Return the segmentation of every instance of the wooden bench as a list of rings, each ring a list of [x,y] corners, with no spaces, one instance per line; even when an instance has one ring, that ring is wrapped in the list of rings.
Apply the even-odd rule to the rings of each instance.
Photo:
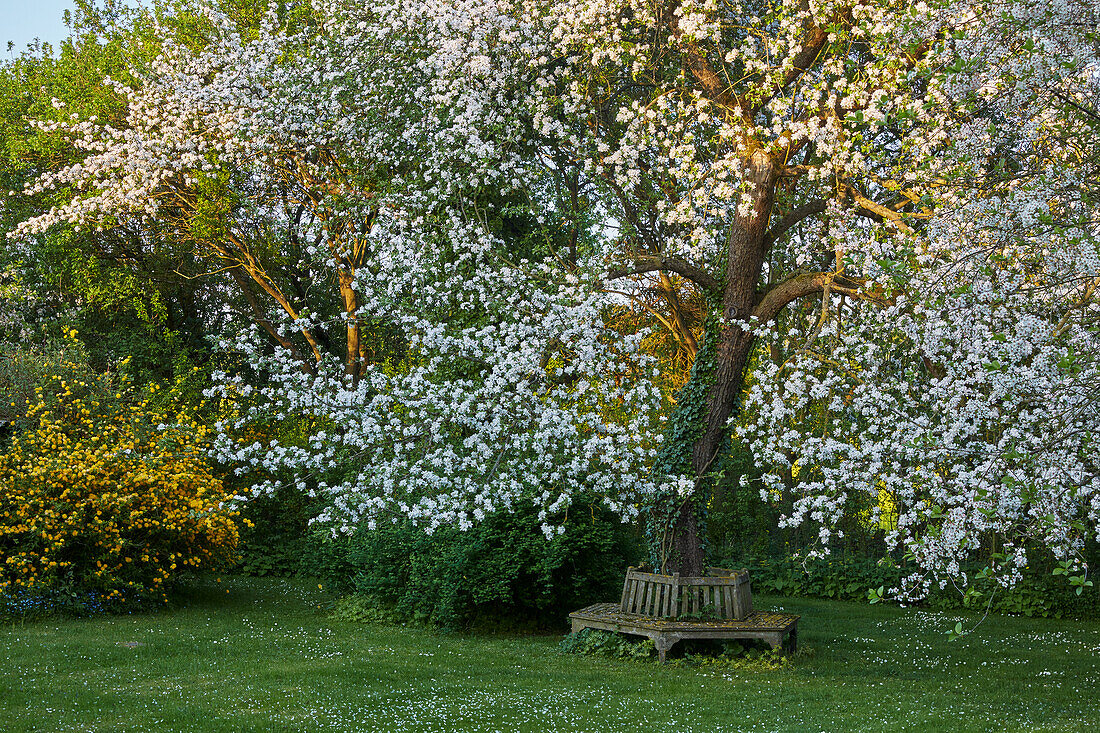
[[[797,647],[797,623],[800,616],[756,611],[741,619],[702,620],[679,618],[662,618],[633,613],[624,613],[618,603],[599,603],[569,614],[574,634],[585,628],[592,628],[647,637],[654,641],[660,662],[664,663],[668,651],[679,641],[687,639],[743,639],[762,640],[775,649],[781,649],[787,653],[793,653]]]

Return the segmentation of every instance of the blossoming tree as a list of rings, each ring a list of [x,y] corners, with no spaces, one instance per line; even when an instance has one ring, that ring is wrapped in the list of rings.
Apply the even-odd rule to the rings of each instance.
[[[841,514],[886,492],[900,512],[890,539],[928,572],[909,587],[920,593],[931,576],[958,577],[973,552],[994,552],[989,571],[1011,583],[1029,541],[1046,542],[1071,572],[1084,537],[1097,525],[1095,360],[1096,213],[1085,180],[1095,153],[1096,11],[1086,2],[826,0],[641,2],[637,0],[406,0],[360,7],[337,1],[314,3],[302,20],[287,24],[273,8],[260,34],[243,33],[211,12],[214,31],[200,50],[164,39],[166,54],[138,88],[121,88],[131,110],[123,130],[84,120],[67,127],[90,153],[84,163],[40,177],[35,190],[69,184],[86,193],[23,225],[26,236],[65,221],[95,225],[162,216],[164,205],[187,208],[189,189],[222,171],[234,191],[277,191],[281,204],[250,210],[272,228],[291,223],[318,243],[302,254],[335,274],[348,330],[372,318],[395,326],[409,348],[399,363],[371,364],[349,358],[303,370],[292,360],[253,352],[273,380],[260,390],[227,380],[222,392],[247,397],[236,427],[265,416],[317,415],[324,428],[299,445],[221,442],[222,458],[257,474],[260,493],[288,469],[331,498],[323,519],[344,527],[403,514],[432,527],[534,499],[549,522],[580,492],[595,492],[629,517],[646,504],[663,566],[694,575],[705,565],[699,515],[734,438],[744,442],[773,477],[768,495],[797,494],[792,522],[814,521],[826,542]],[[607,330],[603,316],[632,279],[659,272],[674,308],[672,275],[704,294],[710,310],[692,374],[665,429],[635,341]],[[519,247],[494,210],[504,195],[548,222],[575,221],[585,203],[599,226],[595,237],[547,235],[535,249]],[[745,398],[745,370],[765,343],[753,388]],[[309,315],[284,309],[294,329],[308,337]],[[674,312],[667,322],[686,342],[695,340]],[[288,325],[267,328],[285,339]]]
[[[959,576],[961,559],[994,536],[1009,537],[994,565],[1016,568],[1026,562],[1018,539],[1042,537],[1066,561],[1080,547],[1086,515],[1096,524],[1094,402],[1084,397],[1092,366],[1065,357],[1090,342],[1096,268],[1095,213],[1083,191],[1082,154],[1096,91],[1095,12],[1083,4],[953,3],[577,3],[556,4],[551,12],[558,55],[569,55],[570,70],[553,97],[568,115],[537,117],[546,136],[565,141],[587,173],[607,187],[610,211],[625,226],[610,278],[657,270],[677,273],[709,295],[714,309],[692,381],[682,396],[654,472],[674,489],[658,504],[666,557],[683,572],[698,572],[704,563],[693,502],[705,502],[736,418],[748,360],[762,336],[771,340],[774,363],[761,364],[741,437],[773,475],[774,496],[790,489],[799,497],[789,522],[816,521],[824,541],[855,498],[885,490],[903,511],[890,539],[936,575]],[[809,297],[821,300],[815,318],[801,331],[784,309]],[[1052,411],[1029,412],[1009,429],[1018,399],[1032,405],[1047,399]],[[927,443],[957,437],[956,444],[905,454],[922,428]],[[997,369],[1047,375],[1032,383],[997,378]],[[819,415],[813,422],[794,419],[813,402]],[[1026,471],[1005,455],[1028,450]],[[1067,469],[1065,480],[1049,483],[1055,464]],[[784,486],[792,465],[809,467]],[[927,429],[941,415],[945,433]],[[1028,336],[1012,335],[1024,317]],[[990,357],[990,343],[1007,345]]]

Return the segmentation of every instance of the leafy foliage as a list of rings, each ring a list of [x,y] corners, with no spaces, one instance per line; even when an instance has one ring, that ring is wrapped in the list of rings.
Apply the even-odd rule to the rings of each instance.
[[[633,531],[609,512],[578,505],[563,522],[564,532],[549,540],[542,536],[537,510],[530,508],[493,514],[465,532],[445,527],[429,535],[405,522],[380,526],[372,531],[360,531],[347,542],[346,555],[330,558],[329,582],[343,586],[361,600],[347,602],[347,608],[369,609],[380,618],[432,624],[447,629],[504,626],[560,627],[568,612],[618,593],[625,567],[636,560],[641,551]]]
[[[296,576],[315,577],[323,574],[323,568],[309,562],[312,556],[310,549],[319,543],[308,531],[309,505],[298,491],[288,489],[271,496],[259,497],[242,507],[242,516],[249,520],[250,525],[241,531],[240,558],[234,572],[252,576]]]
[[[854,601],[880,600],[885,589],[899,584],[910,570],[887,560],[834,554],[824,558],[809,558],[784,555],[730,559],[725,562],[740,562],[750,571],[754,593]],[[978,577],[959,589],[952,585],[936,590],[922,603],[936,609],[966,609],[1044,618],[1100,618],[1100,595],[1095,588],[1086,588],[1081,594],[1054,574],[1050,566],[1027,567],[1018,583],[1006,589],[990,577]],[[968,568],[971,576],[977,575],[979,567]]]
[[[656,658],[657,650],[652,640],[597,629],[585,628],[564,638],[558,647],[561,654],[578,654],[616,659],[639,659],[648,660]]]
[[[771,671],[791,667],[791,660],[779,650],[772,650],[761,643],[734,641],[716,641],[688,640],[677,644],[667,662],[670,666],[681,667],[723,669],[735,669],[745,671]],[[658,657],[653,640],[597,629],[585,628],[564,638],[558,647],[560,653],[585,655],[613,659],[653,661]]]
[[[345,586],[357,570],[349,558],[349,540],[345,537],[333,538],[330,533],[310,526],[310,519],[315,515],[317,501],[291,487],[285,487],[272,495],[258,497],[241,506],[241,518],[246,524],[242,529],[239,549],[240,557],[234,568],[235,573],[259,577],[267,576],[312,578],[326,578],[338,586]]]
[[[153,253],[156,276],[185,271],[222,277],[205,295],[204,328],[252,323],[226,347],[246,356],[255,373],[218,375],[224,398],[246,398],[233,419],[218,423],[217,455],[259,496],[290,483],[321,498],[318,520],[339,532],[386,525],[395,515],[436,533],[535,502],[542,525],[594,496],[629,519],[653,496],[662,563],[701,568],[707,507],[727,470],[721,461],[731,430],[752,453],[769,497],[785,502],[780,523],[813,528],[825,554],[852,517],[890,526],[882,541],[916,571],[890,590],[917,599],[984,561],[974,578],[1012,586],[1038,554],[1055,558],[1075,592],[1090,588],[1082,549],[1099,536],[1100,489],[1095,430],[1100,421],[1095,177],[1097,101],[1095,3],[1085,0],[739,2],[608,0],[412,0],[213,4],[181,0],[140,16],[158,19],[131,61],[110,31],[110,70],[70,48],[60,71],[89,70],[96,93],[26,101],[55,67],[46,57],[26,59],[8,85],[16,101],[2,117],[24,147],[3,177],[13,192],[3,225],[70,296],[158,324],[171,314],[165,291],[121,274]],[[636,276],[673,273],[713,299],[703,350],[662,445],[661,405],[638,334],[607,328]],[[251,439],[257,425],[300,418],[315,431],[280,443]],[[80,268],[72,235],[82,250],[102,252],[118,269]],[[759,344],[769,347],[745,396],[745,370]],[[674,328],[685,345],[696,341],[697,319]],[[376,351],[361,343],[377,330],[393,341]],[[670,294],[656,319],[681,317]],[[608,283],[629,280],[613,298]]]

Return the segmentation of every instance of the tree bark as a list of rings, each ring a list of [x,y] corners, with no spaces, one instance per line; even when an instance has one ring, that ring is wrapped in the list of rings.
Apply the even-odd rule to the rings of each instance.
[[[755,337],[740,324],[751,317],[765,256],[765,239],[779,170],[769,154],[759,148],[748,155],[745,179],[751,198],[751,208],[734,220],[729,237],[727,265],[718,324],[715,371],[706,395],[703,426],[691,450],[691,469],[695,475],[697,496],[713,480],[708,474],[711,465],[726,446],[729,434],[728,422],[739,403],[744,383],[745,371]],[[684,575],[701,575],[705,566],[705,542],[695,508],[690,501],[673,519],[669,569]]]
[[[357,385],[361,372],[361,352],[359,319],[356,312],[358,308],[357,295],[354,286],[354,273],[342,268],[338,272],[338,282],[347,321],[346,329],[345,373],[353,379],[353,384]]]

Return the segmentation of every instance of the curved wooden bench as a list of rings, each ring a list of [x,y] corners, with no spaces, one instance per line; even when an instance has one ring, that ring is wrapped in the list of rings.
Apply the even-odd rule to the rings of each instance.
[[[569,614],[574,634],[587,627],[647,637],[654,641],[660,662],[664,663],[668,651],[679,641],[687,639],[743,639],[762,640],[775,649],[779,649],[792,654],[797,648],[797,623],[800,616],[756,611],[741,619],[700,620],[679,618],[659,618],[633,613],[624,613],[618,603],[599,603]]]

